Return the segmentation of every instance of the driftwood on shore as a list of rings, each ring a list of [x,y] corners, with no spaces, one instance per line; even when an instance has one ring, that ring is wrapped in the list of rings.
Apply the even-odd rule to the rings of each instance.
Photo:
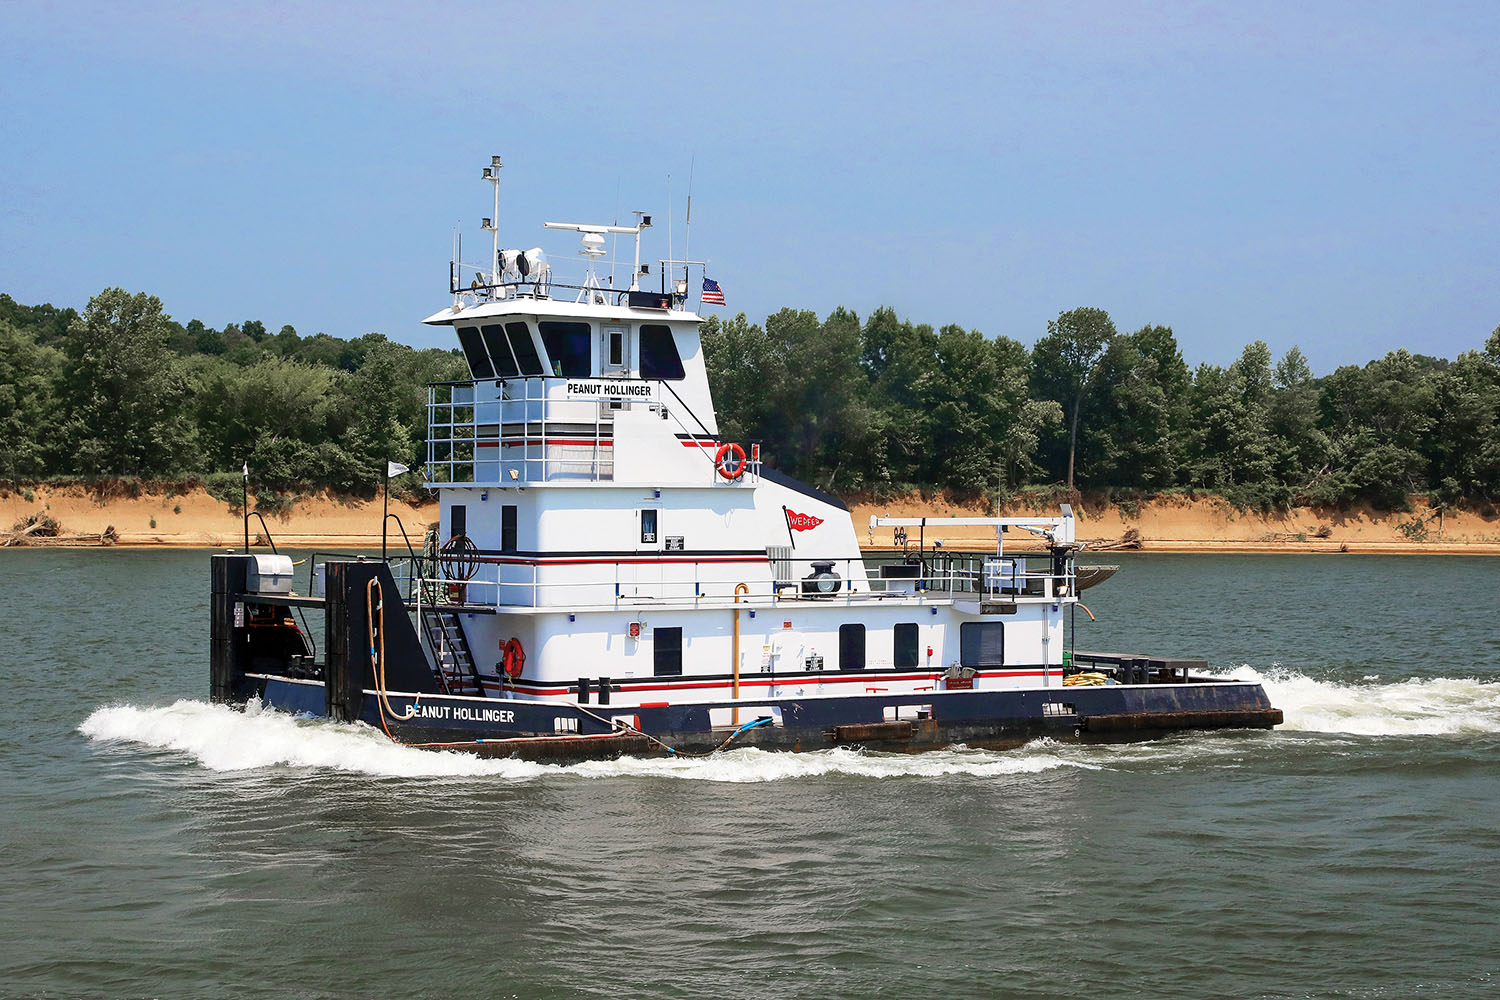
[[[1143,545],[1139,530],[1134,528],[1126,529],[1123,536],[1118,539],[1099,539],[1087,541],[1086,548],[1090,551],[1103,551],[1129,549],[1141,549]]]
[[[108,525],[102,533],[90,534],[62,533],[53,521],[51,530],[40,521],[11,531],[0,538],[0,547],[33,546],[62,547],[106,546],[119,543],[119,534],[113,525]]]

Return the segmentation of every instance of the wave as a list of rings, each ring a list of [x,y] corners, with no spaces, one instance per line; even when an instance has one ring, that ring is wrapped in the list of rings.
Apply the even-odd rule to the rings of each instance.
[[[1275,668],[1263,673],[1245,665],[1229,671],[1227,676],[1261,682],[1272,704],[1285,713],[1282,731],[1380,736],[1462,735],[1500,732],[1500,682],[1469,678],[1414,678],[1382,684],[1374,675],[1353,684],[1319,680],[1294,671]]]
[[[726,782],[762,782],[832,775],[877,778],[965,776],[990,778],[1035,774],[1059,768],[1100,769],[1111,758],[1043,739],[1004,753],[957,748],[921,754],[874,754],[842,749],[795,754],[743,748],[705,758],[618,759],[562,766],[505,759],[488,759],[461,752],[417,750],[394,744],[381,732],[369,726],[287,714],[252,703],[243,710],[183,699],[166,707],[115,705],[98,708],[79,725],[78,731],[99,743],[122,743],[182,753],[213,772],[235,772],[272,768],[329,769],[393,778],[490,777],[503,780],[530,780],[548,776],[595,778],[634,776]],[[1351,684],[1321,680],[1293,671],[1274,668],[1264,673],[1242,665],[1226,675],[1261,683],[1286,720],[1278,731],[1366,736],[1453,736],[1500,733],[1500,683],[1472,678],[1415,678],[1385,684],[1372,677]]]
[[[743,748],[704,758],[625,758],[560,766],[505,759],[488,759],[461,752],[417,750],[399,746],[373,727],[295,716],[250,703],[244,710],[184,699],[165,707],[109,706],[98,708],[77,729],[97,743],[125,743],[182,753],[216,773],[250,771],[282,766],[311,769],[332,769],[384,777],[489,777],[525,781],[551,775],[590,778],[634,776],[740,783],[835,775],[874,778],[968,776],[986,778],[1034,774],[1062,767],[1097,769],[1099,764],[1064,758],[1061,747],[1043,740],[1016,751],[1000,753],[954,749],[917,755],[873,754],[843,749],[794,754]]]

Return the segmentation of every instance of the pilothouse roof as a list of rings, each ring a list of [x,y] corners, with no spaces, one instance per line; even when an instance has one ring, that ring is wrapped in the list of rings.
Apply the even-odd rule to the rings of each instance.
[[[581,277],[555,281],[554,262],[541,247],[502,250],[499,233],[501,160],[496,155],[484,169],[482,177],[494,187],[494,215],[484,219],[481,228],[493,237],[489,260],[482,265],[462,262],[461,241],[457,236],[450,268],[451,306],[423,320],[430,325],[452,325],[468,318],[478,319],[521,315],[612,321],[646,320],[697,323],[703,318],[688,308],[691,266],[706,269],[707,261],[660,259],[660,290],[642,289],[642,278],[650,275],[650,266],[641,264],[642,231],[652,227],[651,215],[635,211],[635,225],[546,222],[544,228],[580,234]],[[633,260],[606,260],[605,236],[633,236]]]

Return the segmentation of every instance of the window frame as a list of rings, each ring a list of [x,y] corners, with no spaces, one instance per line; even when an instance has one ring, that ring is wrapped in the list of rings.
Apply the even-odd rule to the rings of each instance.
[[[532,335],[530,324],[522,320],[514,320],[504,324],[507,343],[516,363],[519,377],[539,377],[545,375],[546,370]],[[528,371],[518,347],[518,340],[527,350],[526,358],[532,362],[533,371]]]
[[[538,331],[546,356],[543,368],[554,377],[567,378],[589,378],[594,374],[593,345],[594,328],[592,324],[580,321],[549,320],[538,322]],[[567,340],[581,335],[583,350],[581,355],[570,350],[566,355],[553,352],[554,343],[558,348],[569,346]],[[561,370],[564,361],[573,361],[576,369],[581,360],[581,370]]]
[[[681,626],[669,627],[653,627],[652,632],[653,656],[653,676],[683,676],[683,630]],[[667,640],[664,645],[663,638]]]
[[[481,325],[479,329],[490,357],[495,366],[495,377],[504,380],[519,378],[519,369],[509,345],[503,323],[497,322]]]
[[[684,366],[673,328],[666,324],[643,324],[638,328],[639,358],[639,373],[641,378],[668,381],[677,381],[685,379],[686,375]],[[665,336],[665,344],[670,350],[671,364],[659,372],[655,371],[648,372],[648,345],[652,340]],[[654,369],[657,359],[653,357],[652,364]]]
[[[839,625],[839,671],[865,671],[868,663],[868,638],[866,626],[862,623],[847,623]],[[850,656],[849,652],[857,647],[857,656]],[[850,663],[857,658],[857,666]]]
[[[920,645],[920,628],[916,622],[896,623],[893,627],[893,655],[892,660],[893,668],[899,670],[909,670],[919,668],[921,664]],[[909,636],[910,663],[903,662],[902,652],[905,641],[902,636]]]
[[[500,548],[503,553],[514,553],[518,551],[518,504],[504,504],[501,508],[501,519]]]
[[[454,327],[472,378],[476,381],[496,378],[493,363],[489,355],[479,325],[465,324]],[[477,356],[470,350],[471,345],[467,342],[466,337],[471,337],[475,342],[478,352]],[[487,367],[487,372],[482,372],[474,366],[476,360],[482,361]]]
[[[961,666],[979,669],[1005,666],[1005,630],[1003,622],[993,621],[979,621],[977,622],[961,622],[960,627],[960,652],[959,661]],[[992,630],[998,630],[999,640],[998,646],[999,652],[998,659],[990,659],[984,658],[983,644],[987,642],[985,635]]]
[[[599,368],[602,374],[617,375],[627,375],[631,372],[630,327],[626,324],[601,324],[600,361]],[[617,363],[611,360],[611,348],[615,337],[619,337],[620,359]]]

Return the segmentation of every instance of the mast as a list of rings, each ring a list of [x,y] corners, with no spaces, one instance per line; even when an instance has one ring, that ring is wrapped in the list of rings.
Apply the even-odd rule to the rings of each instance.
[[[482,228],[492,234],[492,252],[489,263],[489,270],[481,273],[489,273],[490,279],[487,283],[498,284],[500,279],[499,270],[498,212],[500,171],[503,166],[500,155],[492,155],[491,164],[483,169],[483,178],[492,184],[493,192],[493,216],[483,220]]]

